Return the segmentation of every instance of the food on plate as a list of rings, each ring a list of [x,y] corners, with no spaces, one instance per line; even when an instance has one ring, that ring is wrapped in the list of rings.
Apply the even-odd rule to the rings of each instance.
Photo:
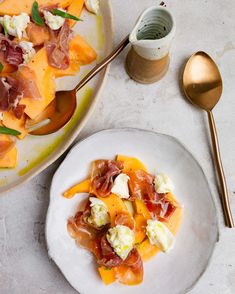
[[[85,5],[88,11],[89,11],[95,14],[98,14],[99,10],[99,0],[85,0]]]
[[[17,140],[25,138],[29,132],[27,128],[38,124],[47,118],[46,113],[52,115],[56,110],[56,103],[55,99],[56,89],[55,79],[60,77],[76,75],[80,70],[81,66],[89,64],[96,60],[97,55],[94,49],[80,36],[72,31],[72,27],[81,20],[80,18],[84,5],[84,0],[70,0],[42,1],[24,0],[20,1],[10,0],[0,1],[0,90],[1,94],[0,101],[0,134],[4,134],[4,136],[0,135],[0,168],[14,168],[17,164]],[[10,149],[5,148],[6,142],[14,141],[14,147]],[[12,128],[11,132],[5,131]]]
[[[75,239],[76,243],[81,247],[86,249],[92,253],[96,259],[99,274],[105,285],[117,282],[127,285],[135,285],[139,284],[143,281],[144,271],[143,262],[153,258],[158,252],[162,252],[166,253],[173,249],[175,242],[175,236],[181,224],[183,212],[182,207],[172,194],[174,187],[173,183],[167,175],[159,172],[155,175],[150,174],[145,166],[139,159],[118,154],[114,160],[104,160],[100,159],[92,162],[90,174],[87,179],[75,185],[64,192],[63,196],[68,199],[73,197],[79,193],[83,193],[81,197],[89,195],[85,204],[85,208],[78,211],[75,216],[69,218],[67,226],[70,236]]]

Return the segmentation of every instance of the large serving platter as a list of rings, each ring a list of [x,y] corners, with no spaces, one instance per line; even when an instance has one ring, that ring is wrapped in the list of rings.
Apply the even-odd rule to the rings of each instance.
[[[70,122],[62,129],[56,133],[45,136],[28,136],[23,140],[17,142],[18,154],[18,164],[16,168],[12,169],[0,169],[0,193],[13,188],[31,178],[43,170],[57,159],[69,146],[77,136],[89,118],[98,99],[100,93],[104,84],[108,69],[106,69],[95,78],[86,86],[77,93],[77,108],[75,113]],[[107,0],[100,0],[100,12],[97,16],[88,12],[84,9],[81,17],[83,21],[77,23],[73,30],[82,36],[91,44],[98,54],[97,63],[110,52],[112,48],[112,16],[110,2]],[[95,66],[95,63],[88,66],[83,66],[78,75],[74,77],[61,78],[57,80],[57,90],[68,90],[73,88],[85,74],[87,74],[91,68]]]

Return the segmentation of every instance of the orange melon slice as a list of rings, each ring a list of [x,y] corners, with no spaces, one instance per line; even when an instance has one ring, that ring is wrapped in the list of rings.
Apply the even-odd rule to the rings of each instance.
[[[56,92],[55,83],[55,79],[53,70],[48,64],[47,58],[47,54],[45,48],[41,48],[35,55],[31,60],[28,65],[35,73],[36,83],[42,99],[34,99],[25,97],[24,96],[20,103],[26,105],[25,113],[32,119],[36,118],[49,104],[55,97],[55,90]]]
[[[98,268],[99,273],[105,285],[108,285],[116,281],[115,272],[114,268],[107,268],[103,266],[102,266]]]
[[[133,157],[129,157],[124,155],[117,155],[116,160],[121,161],[123,162],[124,166],[123,172],[126,173],[137,170],[141,169],[147,172],[147,169],[142,162],[138,159]]]
[[[0,157],[0,168],[15,168],[17,164],[17,149],[14,145],[7,153]],[[4,141],[11,142],[12,140],[10,136],[2,134],[0,134],[0,141]]]
[[[73,15],[79,18],[81,14],[84,4],[84,0],[73,0],[71,4],[68,7],[67,11],[68,13]],[[77,21],[70,19],[69,22],[70,27],[74,26],[77,22]]]
[[[63,196],[66,198],[72,198],[75,194],[80,193],[89,193],[90,189],[90,179],[88,179],[81,182],[80,183],[75,185],[68,190],[63,193]]]
[[[16,130],[22,133],[18,136],[19,139],[23,139],[28,133],[25,127],[26,118],[24,114],[21,118],[22,119],[17,119],[13,113],[11,112],[13,111],[8,111],[10,112],[3,112],[3,118],[2,122],[5,127],[11,128]]]
[[[17,15],[23,12],[28,13],[26,14],[31,14],[32,6],[34,2],[34,0],[8,0],[2,0],[0,4],[0,15],[6,15],[4,14],[11,15]],[[39,6],[46,6],[58,4],[59,7],[65,8],[67,7],[71,4],[73,0],[37,0]]]
[[[103,201],[106,205],[110,216],[111,226],[114,226],[116,216],[119,214],[123,213],[127,213],[132,217],[127,208],[125,204],[120,197],[119,197],[114,194],[111,194],[107,197],[96,197]]]

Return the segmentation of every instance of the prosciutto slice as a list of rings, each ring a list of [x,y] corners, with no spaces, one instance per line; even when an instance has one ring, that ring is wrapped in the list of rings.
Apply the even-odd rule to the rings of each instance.
[[[119,161],[105,160],[98,160],[93,162],[91,174],[91,189],[92,193],[98,196],[103,197],[107,197],[110,193],[114,182],[114,178],[121,173],[121,172],[123,168],[123,163]]]
[[[119,266],[115,268],[115,275],[117,280],[121,283],[127,285],[136,285],[142,282],[143,280],[143,263],[141,257],[138,252],[136,248],[134,248],[129,254],[127,258],[123,261],[122,265]]]
[[[22,90],[21,90],[19,81],[17,79],[7,76],[9,77],[1,77],[0,80],[0,94],[1,92],[0,99],[0,111],[7,111],[12,110],[17,118],[19,119],[23,116],[25,106],[19,104],[21,99],[23,95]]]
[[[115,267],[121,264],[122,260],[114,251],[109,243],[106,238],[106,234],[109,226],[105,226],[101,229],[96,228],[87,222],[87,219],[90,215],[90,202],[88,202],[86,206],[84,211],[80,211],[73,217],[69,219],[67,227],[71,237],[75,239],[78,245],[88,250],[95,255],[98,264],[103,266],[110,267]]]
[[[77,244],[82,247],[88,250],[95,255],[97,259],[101,259],[101,238],[107,230],[107,227],[105,226],[99,229],[90,224],[87,220],[91,213],[91,211],[90,202],[88,201],[84,211],[80,211],[74,216],[76,217],[71,217],[68,221],[67,228],[72,238],[76,239]]]
[[[50,30],[51,38],[50,36],[50,41],[46,42],[45,46],[46,46],[47,55],[49,64],[53,67],[64,70],[68,68],[70,63],[69,56],[69,49],[70,33],[70,29],[68,21],[65,21],[63,26],[62,27],[59,31],[60,32]]]
[[[19,83],[19,88],[23,95],[23,97],[31,98],[35,100],[39,100],[41,99],[41,95],[37,86],[36,82],[36,78],[35,73],[29,66],[23,64],[18,67],[18,71],[16,72],[16,76],[15,76]]]
[[[129,173],[130,179],[129,183],[132,200],[137,199],[142,199],[145,203],[150,212],[152,212],[154,216],[160,220],[168,221],[170,217],[176,209],[175,205],[167,199],[167,194],[159,194],[155,191],[154,184],[154,177],[142,170],[137,170]]]
[[[2,34],[0,32],[0,53],[1,51],[4,55],[4,61],[9,64],[15,66],[17,66],[23,63],[24,59],[23,58],[23,51],[21,47],[15,42],[8,39]]]
[[[122,212],[124,213],[121,213],[117,214],[114,221],[116,227],[116,225],[121,225],[129,227],[132,230],[134,230],[135,226],[135,222],[133,217],[128,213]]]
[[[103,235],[100,240],[100,247],[101,251],[100,252],[100,256],[98,260],[97,261],[99,265],[104,266],[110,268],[118,266],[122,264],[123,262],[123,260],[116,254],[111,246],[107,240],[106,236],[104,235]]]
[[[68,231],[69,232],[71,237],[75,239],[78,245],[88,250],[96,256],[99,257],[100,252],[99,239],[99,231],[96,231],[91,227],[84,223],[83,218],[83,212],[78,212],[75,217],[70,218],[68,221],[67,227]]]

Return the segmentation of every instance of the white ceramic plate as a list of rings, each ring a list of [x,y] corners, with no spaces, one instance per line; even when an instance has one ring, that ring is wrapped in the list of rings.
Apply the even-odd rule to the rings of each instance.
[[[89,137],[75,146],[70,152],[55,174],[52,182],[46,226],[46,233],[49,255],[55,262],[71,285],[79,292],[89,294],[95,293],[100,294],[110,293],[114,294],[127,293],[140,294],[144,293],[179,294],[187,292],[197,281],[203,273],[207,266],[218,238],[218,231],[216,210],[207,181],[201,167],[192,155],[179,141],[172,137],[142,130],[132,129],[117,129],[99,132]],[[86,178],[91,161],[102,158],[107,159],[114,158],[118,153],[139,158],[148,168],[151,173],[162,171],[169,175],[176,187],[174,193],[179,201],[184,205],[184,213],[183,222],[177,237],[175,249],[167,254],[161,253],[150,261],[144,264],[144,281],[141,285],[129,287],[116,283],[105,287],[95,269],[95,263],[92,257],[86,250],[79,248],[68,234],[66,226],[68,218],[76,212],[79,205],[88,195],[79,195],[69,200],[62,197],[62,193],[71,186]]]
[[[59,157],[68,147],[73,141],[81,130],[93,110],[99,94],[104,83],[107,70],[101,73],[82,89],[77,93],[77,109],[73,117],[67,125],[59,131],[53,134],[45,136],[28,136],[23,140],[17,142],[18,156],[18,164],[16,168],[12,169],[0,169],[0,192],[3,192],[20,184],[31,178],[43,170]],[[97,16],[88,12],[84,7],[81,17],[84,22],[78,22],[72,30],[84,37],[87,42],[97,51],[98,56],[97,61],[99,61],[111,51],[112,45],[112,17],[110,4],[110,0],[100,0],[100,14]],[[78,82],[95,64],[95,62],[87,66],[82,66],[81,70],[77,76],[61,78],[57,80],[57,90],[66,90],[74,88]]]

